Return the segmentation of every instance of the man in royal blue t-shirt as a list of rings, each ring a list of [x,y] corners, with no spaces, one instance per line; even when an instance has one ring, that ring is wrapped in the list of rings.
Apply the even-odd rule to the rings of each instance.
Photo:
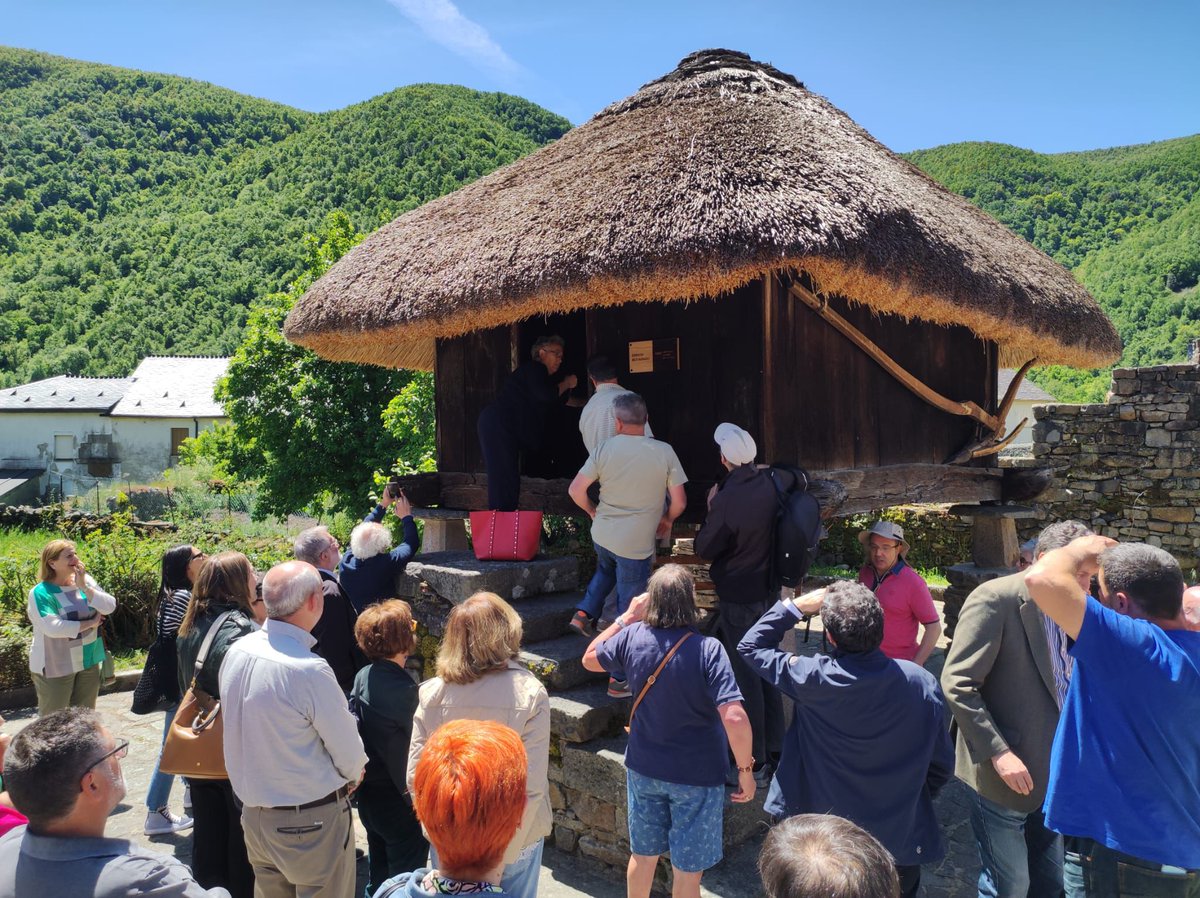
[[[1073,639],[1074,671],[1053,746],[1045,813],[1047,826],[1065,836],[1064,879],[1068,896],[1200,896],[1200,727],[1200,633],[1189,631],[1182,611],[1183,577],[1176,559],[1160,548],[1134,543],[1120,545],[1105,537],[1089,536],[1046,554],[1025,574],[1028,591],[1039,607]],[[1099,601],[1084,594],[1076,574],[1099,572]]]

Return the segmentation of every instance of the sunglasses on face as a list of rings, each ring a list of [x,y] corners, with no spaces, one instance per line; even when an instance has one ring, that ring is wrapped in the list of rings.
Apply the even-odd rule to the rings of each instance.
[[[97,766],[112,757],[121,760],[127,756],[130,743],[128,740],[123,740],[117,744],[115,748],[101,756],[85,768],[85,773],[89,772]],[[80,790],[84,789],[81,783]]]

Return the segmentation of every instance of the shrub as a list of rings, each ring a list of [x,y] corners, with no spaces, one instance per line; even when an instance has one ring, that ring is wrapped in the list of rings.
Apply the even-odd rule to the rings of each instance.
[[[32,685],[29,667],[28,654],[32,631],[11,623],[5,623],[0,626],[0,692],[26,687]]]
[[[107,645],[125,647],[147,647],[154,638],[154,618],[162,555],[166,545],[160,540],[141,538],[130,526],[129,515],[115,514],[112,518],[112,527],[108,533],[96,531],[87,535],[80,546],[80,552],[91,575],[102,588],[118,599],[117,610],[105,621],[104,634]]]

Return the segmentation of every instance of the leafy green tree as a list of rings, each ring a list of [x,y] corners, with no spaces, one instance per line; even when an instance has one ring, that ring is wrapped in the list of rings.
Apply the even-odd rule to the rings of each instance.
[[[260,482],[256,514],[280,516],[324,502],[339,510],[361,510],[374,484],[374,472],[392,468],[403,443],[384,425],[383,412],[414,378],[410,372],[328,361],[283,339],[282,326],[289,311],[308,286],[362,238],[344,213],[333,213],[320,237],[306,237],[304,271],[287,292],[271,294],[251,308],[244,339],[234,354],[227,374],[216,390],[231,420],[231,431],[212,438],[212,446],[224,456],[220,460],[233,475]],[[419,408],[409,403],[406,425],[415,431],[430,425],[419,420]]]

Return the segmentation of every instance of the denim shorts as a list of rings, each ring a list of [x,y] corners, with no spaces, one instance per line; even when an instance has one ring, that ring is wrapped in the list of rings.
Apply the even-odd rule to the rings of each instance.
[[[677,784],[644,776],[627,769],[628,817],[631,850],[635,855],[656,856],[669,851],[672,866],[683,872],[700,872],[712,867],[723,858],[722,844],[725,791],[723,786],[696,786]]]

